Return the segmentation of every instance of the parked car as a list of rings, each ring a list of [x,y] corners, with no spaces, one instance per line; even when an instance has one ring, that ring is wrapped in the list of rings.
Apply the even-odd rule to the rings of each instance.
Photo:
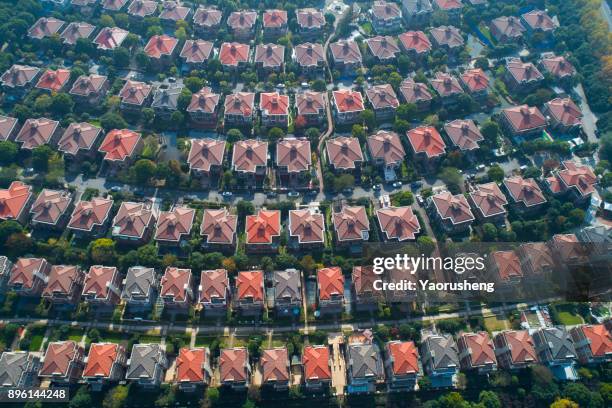
[[[421,206],[423,206],[425,202],[424,201],[423,197],[419,194],[417,194],[416,197],[417,203]]]
[[[372,189],[376,191],[378,191],[382,189],[382,185],[380,184],[376,184],[372,186]]]
[[[224,191],[226,192],[222,192],[222,194],[221,194],[224,199],[230,199],[233,195],[233,193],[228,191]]]
[[[292,191],[288,193],[287,196],[291,198],[295,198],[300,196],[300,193],[295,191]]]
[[[266,196],[269,198],[275,198],[279,195],[276,192],[272,191],[271,191],[266,194]]]
[[[402,186],[403,185],[401,181],[396,181],[398,182],[395,182],[391,185],[395,188],[401,188]]]

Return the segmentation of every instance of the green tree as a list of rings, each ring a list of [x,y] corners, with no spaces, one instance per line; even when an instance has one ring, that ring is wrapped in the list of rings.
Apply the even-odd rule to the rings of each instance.
[[[414,202],[414,198],[413,194],[409,191],[402,191],[393,195],[391,199],[393,205],[396,206],[409,206],[413,204]]]
[[[119,385],[107,392],[102,404],[103,408],[123,408],[126,404],[127,399],[129,390],[128,386],[123,385]]]
[[[456,194],[460,192],[460,188],[463,178],[460,172],[456,168],[452,167],[446,167],[440,172],[439,177],[447,186],[450,192]]]
[[[351,188],[353,187],[355,183],[355,179],[353,175],[351,174],[342,174],[334,179],[334,189],[337,191],[341,191],[347,188]]]
[[[14,220],[7,220],[0,222],[0,245],[4,244],[9,237],[13,234],[22,232],[23,228],[20,223]]]
[[[106,238],[99,238],[91,243],[89,247],[90,257],[92,261],[96,264],[100,264],[104,265],[109,264],[114,264],[117,256],[115,249],[115,243],[112,239]]]
[[[14,143],[10,141],[0,141],[0,165],[8,165],[14,163],[18,153],[18,146]]]
[[[139,159],[134,165],[131,169],[136,181],[141,184],[147,183],[156,173],[157,168],[156,164],[152,161],[147,159]]]
[[[128,125],[121,115],[112,112],[108,112],[103,115],[100,119],[101,126],[107,131],[114,129],[120,129],[127,128]]]
[[[497,182],[502,182],[505,176],[503,169],[498,165],[493,165],[488,169],[487,174],[490,180]]]
[[[51,99],[50,110],[53,114],[58,115],[65,115],[71,112],[74,106],[74,102],[71,97],[71,96],[65,93],[59,93],[52,96]]]
[[[431,238],[427,236],[423,235],[418,237],[416,241],[419,247],[419,248],[423,254],[428,256],[432,254],[436,247],[436,243],[434,242],[432,238]]]
[[[483,241],[487,242],[491,242],[496,240],[497,239],[497,235],[498,233],[497,228],[494,224],[490,223],[486,223],[482,225],[483,237]]]
[[[236,206],[239,219],[244,219],[247,215],[251,215],[255,213],[255,209],[253,203],[250,201],[242,200],[238,202]]]
[[[275,127],[273,127],[269,129],[268,134],[268,140],[272,143],[274,143],[280,139],[284,137],[285,133],[284,132],[281,128]]]
[[[481,133],[486,141],[493,146],[497,146],[498,141],[498,137],[500,133],[499,125],[495,122],[488,120],[483,123],[481,127]]]
[[[53,150],[47,145],[42,145],[37,147],[32,150],[32,166],[36,171],[43,172],[47,171],[48,167],[49,160],[53,153]]]
[[[233,128],[228,130],[227,134],[227,138],[228,142],[233,143],[240,140],[244,137],[242,133],[239,129],[238,129]]]
[[[370,109],[365,109],[360,113],[359,117],[362,122],[367,126],[369,130],[374,130],[376,127],[376,120],[374,112]]]
[[[117,47],[113,52],[113,63],[115,67],[116,68],[121,69],[119,68],[124,68],[128,66],[130,62],[130,56],[129,52],[126,48],[122,47]]]
[[[483,405],[486,408],[501,408],[502,405],[500,400],[496,393],[492,391],[482,390],[479,395],[479,403]]]
[[[326,89],[326,84],[323,80],[319,79],[312,81],[311,87],[314,91],[319,92],[325,92],[327,88]]]
[[[399,105],[396,111],[396,115],[397,117],[406,121],[410,121],[414,119],[418,113],[418,109],[416,104],[410,103],[405,103]]]

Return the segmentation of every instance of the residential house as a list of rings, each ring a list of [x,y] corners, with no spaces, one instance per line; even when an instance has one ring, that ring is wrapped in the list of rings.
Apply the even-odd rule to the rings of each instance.
[[[352,206],[344,205],[339,212],[332,213],[332,220],[334,225],[336,244],[340,246],[349,247],[356,252],[361,252],[362,243],[369,241],[370,226],[369,219],[365,207],[361,206]]]
[[[249,40],[254,37],[257,15],[256,11],[237,11],[231,12],[227,20],[227,24],[235,38],[241,40]]]
[[[493,343],[486,331],[471,333],[461,333],[458,337],[457,343],[458,347],[460,363],[462,370],[476,370],[478,374],[487,374],[497,369],[497,363]]]
[[[375,392],[377,384],[384,382],[385,376],[382,357],[379,349],[376,343],[367,343],[363,344],[355,343],[348,345],[348,353],[347,369],[348,383],[347,392],[350,394],[358,394],[371,393]]]
[[[459,148],[464,153],[468,153],[479,148],[479,142],[483,142],[484,138],[473,120],[469,119],[462,120],[458,119],[447,123],[444,126],[444,130],[455,146]]]
[[[262,386],[272,387],[276,391],[283,391],[288,389],[290,384],[290,379],[289,360],[287,350],[284,346],[272,349],[264,349],[261,356],[260,361],[262,372]]]
[[[488,259],[488,271],[497,283],[500,290],[510,290],[516,287],[517,284],[521,282],[523,275],[519,258],[515,251],[511,250],[506,251],[496,251],[491,253]]]
[[[13,94],[23,94],[30,89],[38,78],[40,72],[40,68],[22,65],[12,65],[7,71],[3,73],[0,79],[3,87],[6,92]]]
[[[436,72],[434,79],[431,80],[431,85],[438,94],[442,100],[442,104],[445,106],[455,106],[459,101],[458,97],[464,93],[464,91],[456,77],[446,73],[440,72]]]
[[[236,391],[244,391],[250,386],[251,368],[249,362],[249,357],[248,350],[244,347],[236,347],[231,349],[222,349],[219,358],[219,363],[220,383],[222,386],[229,387]]]
[[[340,314],[344,309],[344,277],[340,268],[338,267],[329,267],[327,268],[319,269],[317,272],[317,301],[318,309],[321,314]]]
[[[409,104],[415,104],[420,112],[429,110],[433,96],[427,85],[423,83],[416,82],[410,78],[404,80],[400,85],[400,93],[402,96],[404,101]]]
[[[234,309],[240,312],[244,316],[260,316],[264,310],[265,306],[265,300],[264,277],[263,271],[241,271],[236,278],[236,292],[233,298]]]
[[[61,68],[56,70],[48,70],[43,73],[40,77],[35,87],[42,90],[50,92],[61,92],[67,85],[70,79],[70,70]]]
[[[69,45],[75,45],[79,39],[87,40],[92,34],[95,31],[96,27],[92,25],[85,22],[72,22],[61,32],[60,38],[64,44]]]
[[[523,273],[523,277],[528,280],[535,281],[539,281],[548,285],[548,280],[551,276],[554,266],[554,262],[552,252],[546,243],[542,242],[533,242],[531,243],[524,243],[519,246],[517,252],[520,262],[520,268]]]
[[[308,177],[312,163],[312,157],[310,143],[309,139],[288,137],[282,139],[277,142],[276,155],[276,160],[278,175],[282,184],[286,183],[292,185],[298,183],[302,185],[304,180],[310,181]]]
[[[400,168],[405,156],[405,151],[398,134],[394,132],[379,130],[376,134],[372,135],[367,138],[369,153],[374,165],[383,168],[385,172],[385,180],[395,180],[395,170]]]
[[[164,380],[165,370],[167,369],[168,363],[165,351],[160,344],[134,344],[129,358],[127,364],[126,380],[130,381],[146,389],[151,389],[159,387]]]
[[[596,191],[595,187],[598,182],[597,178],[591,167],[585,164],[579,164],[570,160],[562,162],[560,168],[554,171],[551,178],[555,180],[547,180],[549,189],[554,193],[565,192],[570,191],[574,198],[578,201],[583,201],[587,199]]]
[[[569,98],[556,98],[550,101],[549,101],[544,104],[543,113],[549,119],[549,123],[552,128],[563,133],[577,133],[582,127],[582,110]]]
[[[54,384],[71,384],[81,379],[84,366],[84,349],[74,341],[70,340],[68,341],[50,342],[47,346],[44,356],[41,360],[42,366],[38,374],[42,379],[48,380]]]
[[[204,347],[190,348],[184,347],[180,349],[179,354],[176,360],[176,375],[175,379],[178,384],[181,391],[196,391],[199,385],[209,385],[213,374],[211,366],[211,361],[210,352],[208,347]]]
[[[557,24],[545,11],[535,9],[521,15],[521,21],[529,34],[540,33],[547,35],[552,35],[553,31],[557,28]]]
[[[490,31],[495,40],[501,43],[521,43],[525,29],[518,18],[513,16],[508,17],[506,16],[502,16],[492,20],[489,26]]]
[[[137,155],[141,152],[143,145],[141,134],[128,129],[114,129],[107,133],[100,146],[98,151],[104,154],[104,160],[114,169],[116,169],[129,166]]]
[[[152,86],[142,82],[127,80],[119,93],[119,97],[121,100],[120,106],[122,111],[127,112],[133,112],[138,113],[142,108],[147,106],[150,103],[152,95]]]
[[[558,327],[547,327],[541,328],[532,334],[536,353],[540,362],[547,365],[556,377],[561,379],[576,380],[578,377],[574,366],[577,356],[573,341],[569,332],[562,326]]]
[[[260,93],[260,99],[261,121],[263,126],[268,127],[280,127],[287,128],[289,121],[289,97],[286,95],[281,95],[276,92],[269,93]]]
[[[331,383],[331,369],[332,361],[330,356],[329,347],[324,345],[310,345],[304,347],[302,354],[302,363],[304,370],[304,375],[303,377],[305,386],[308,391],[323,391],[329,387]]]
[[[254,105],[255,93],[239,92],[226,96],[224,104],[224,122],[226,127],[235,126],[252,126],[255,112]]]
[[[135,0],[130,3],[127,12],[130,18],[134,21],[141,21],[145,19],[145,18],[154,17],[158,10],[158,2],[151,0]]]
[[[425,372],[429,377],[433,388],[451,388],[455,386],[460,365],[457,345],[451,335],[434,333],[426,335],[421,344],[421,361]]]
[[[96,265],[92,265],[85,277],[82,294],[84,300],[89,304],[95,306],[106,306],[113,307],[117,305],[121,298],[121,289],[122,279],[117,268],[108,266]]]
[[[144,245],[149,241],[156,219],[151,203],[140,203],[123,201],[112,223],[112,237],[125,244]]]
[[[163,301],[166,307],[181,309],[185,309],[189,308],[193,296],[192,281],[192,274],[190,269],[183,269],[175,267],[167,267],[160,283],[160,297]]]
[[[341,136],[326,140],[326,153],[330,165],[335,172],[354,172],[359,169],[364,161],[363,153],[358,139],[353,137]]]
[[[151,105],[155,112],[156,117],[158,117],[164,120],[171,120],[172,114],[178,110],[178,102],[183,89],[182,85],[173,84],[165,88],[159,88],[155,91]]]
[[[514,106],[502,109],[500,117],[500,122],[503,129],[511,136],[525,138],[533,136],[539,136],[545,128],[547,124],[546,118],[544,116],[537,107],[530,107],[527,105],[522,105],[520,106]]]
[[[179,206],[175,206],[168,212],[162,211],[158,218],[156,226],[156,232],[154,238],[159,244],[170,246],[182,246],[182,242],[190,237],[195,215],[195,210],[187,207]]]
[[[410,341],[400,341],[396,340],[387,342],[385,346],[386,359],[385,360],[385,368],[388,387],[389,391],[414,391],[417,385],[417,382],[421,374],[420,370],[418,350],[414,342]]]
[[[186,64],[191,68],[199,69],[204,68],[207,62],[213,54],[214,49],[214,45],[212,42],[204,40],[197,39],[195,40],[187,40],[184,45],[180,53],[180,57],[184,59]]]
[[[398,31],[401,27],[402,15],[400,7],[397,3],[395,3],[384,1],[374,1],[370,12],[372,16],[372,25],[375,31],[380,34],[384,34]]]
[[[434,5],[436,9],[446,13],[450,18],[456,19],[460,17],[463,6],[462,0],[434,0]]]
[[[18,121],[16,118],[0,115],[0,141],[8,141],[13,140],[17,133],[17,129]]]
[[[157,278],[155,269],[141,266],[133,266],[128,269],[126,276],[122,283],[123,287],[121,298],[126,301],[128,308],[132,310],[146,310],[151,308],[156,300],[157,292]]]
[[[323,13],[319,10],[311,8],[305,8],[296,10],[296,15],[298,27],[298,32],[302,38],[309,39],[317,39],[322,33],[326,23]]]
[[[0,220],[4,221],[9,220],[15,220],[21,222],[22,224],[26,221],[27,215],[25,209],[31,202],[33,198],[32,187],[20,181],[13,181],[7,189],[0,189]]]
[[[574,327],[569,331],[574,344],[578,359],[583,364],[597,364],[606,363],[612,361],[612,335],[603,324],[594,325],[588,324]]]
[[[263,16],[263,34],[265,38],[272,39],[280,37],[286,35],[288,30],[288,20],[287,11],[281,10],[275,9],[277,10],[268,10],[264,11]]]
[[[446,145],[436,128],[432,126],[421,126],[410,130],[406,134],[407,138],[411,146],[416,160],[422,164],[425,168],[432,169],[439,158],[445,153]]]
[[[128,2],[130,0],[101,0],[102,8],[105,12],[117,12],[121,11]]]
[[[7,286],[7,289],[16,293],[21,296],[34,297],[39,297],[48,280],[51,267],[44,258],[19,258],[12,266],[10,270],[10,275]]]
[[[57,34],[59,35],[60,29],[64,26],[65,22],[61,20],[57,19],[53,17],[40,17],[28,30],[28,36],[33,39],[40,40],[46,37],[51,37]]]
[[[453,26],[440,26],[431,29],[430,34],[436,46],[443,49],[447,52],[454,54],[459,52],[463,48],[465,41],[460,30]]]
[[[123,345],[107,342],[105,343],[95,343],[91,344],[88,355],[85,359],[85,367],[83,371],[83,379],[88,382],[94,391],[101,391],[104,385],[116,383],[124,379],[127,360],[126,352]]]
[[[38,385],[37,373],[40,368],[40,360],[38,356],[33,353],[25,351],[4,351],[0,357],[0,389],[15,388],[34,387]]]
[[[563,81],[573,77],[576,73],[576,68],[563,56],[559,56],[551,55],[542,58],[540,62],[540,66],[542,70],[549,73],[554,77],[559,80]]]
[[[509,370],[517,370],[538,362],[537,355],[534,346],[534,342],[528,331],[524,330],[508,330],[497,333],[494,337],[495,352],[499,367]]]
[[[237,216],[230,214],[226,207],[221,209],[205,209],[201,225],[200,233],[203,237],[202,242],[202,247],[206,249],[223,251],[227,252],[231,252],[235,249],[237,238]]]
[[[388,207],[378,209],[376,213],[380,229],[384,236],[385,241],[414,241],[421,231],[421,227],[418,219],[410,206],[404,207]]]
[[[274,305],[277,315],[282,316],[296,316],[296,311],[299,312],[302,306],[302,289],[300,272],[295,269],[288,269],[284,271],[275,271],[273,279],[274,289]]]
[[[186,110],[190,117],[192,122],[196,125],[207,128],[216,128],[219,116],[220,104],[220,95],[215,93],[209,87],[205,87],[193,94],[190,104],[187,106]]]
[[[373,108],[377,121],[388,121],[394,119],[396,110],[399,106],[399,101],[395,92],[390,84],[384,84],[382,85],[374,85],[366,89],[366,94],[369,101]]]
[[[426,34],[422,31],[410,31],[400,34],[398,37],[401,48],[412,57],[421,62],[432,49],[432,45]]]
[[[226,143],[224,140],[212,139],[192,139],[189,153],[187,161],[189,165],[191,174],[202,179],[203,184],[208,185],[212,176],[217,176],[221,173],[225,150]]]
[[[13,264],[7,257],[2,255],[0,258],[0,293],[5,293],[7,284],[10,277],[11,270],[13,266]]]
[[[180,21],[184,21],[188,20],[191,15],[191,8],[174,1],[163,1],[161,5],[161,11],[159,15],[159,19],[165,24],[172,28],[176,27],[176,23]]]
[[[374,284],[375,280],[380,280],[380,276],[375,274],[372,266],[354,266],[351,274],[352,285],[351,287],[353,300],[355,304],[355,310],[359,312],[373,312],[379,309],[379,303],[384,303],[384,292],[375,289]]]
[[[358,44],[352,40],[339,40],[341,41],[331,43],[329,47],[335,69],[337,69],[347,74],[351,74],[356,75],[356,70],[362,66],[362,56]]]
[[[453,195],[447,191],[436,194],[428,199],[428,210],[440,225],[445,232],[450,233],[462,233],[468,231],[475,218],[470,209],[467,199],[461,194]]]
[[[559,268],[566,268],[569,266],[580,266],[585,265],[588,260],[586,248],[579,242],[577,236],[571,233],[569,234],[555,234],[548,243],[552,251],[555,260]]]
[[[505,82],[512,90],[526,93],[532,90],[540,84],[544,79],[544,77],[532,62],[523,63],[519,58],[512,58],[507,60],[506,65],[506,69]]]
[[[305,92],[295,94],[295,108],[297,112],[296,122],[302,118],[304,119],[306,125],[319,125],[325,121],[327,114],[326,110],[327,102],[327,98],[323,92],[305,91]]]
[[[68,222],[70,213],[73,206],[73,196],[71,192],[64,190],[57,190],[43,189],[32,206],[30,212],[32,217],[31,221],[33,227],[46,228],[60,230],[64,230]]]
[[[73,231],[77,237],[82,238],[89,237],[87,238],[99,237],[103,235],[110,220],[110,214],[113,204],[113,199],[94,198],[90,201],[79,201],[76,205],[69,220],[67,228]]]
[[[26,120],[26,121],[16,136],[15,141],[20,144],[22,149],[32,150],[40,146],[54,144],[59,135],[59,122],[45,118],[41,118],[35,119],[31,118]]]
[[[369,53],[373,56],[381,63],[392,63],[396,59],[400,52],[400,49],[396,41],[393,37],[389,36],[376,36],[366,39],[365,41],[368,47]]]
[[[488,88],[490,80],[481,68],[467,69],[460,77],[461,82],[465,90],[473,97],[477,99],[485,98],[488,94]]]
[[[162,35],[155,35],[150,38],[144,48],[144,52],[149,56],[151,64],[156,67],[164,67],[172,63],[175,58],[175,54],[179,40],[175,38],[164,34]]]
[[[431,16],[433,12],[433,8],[430,0],[402,0],[402,14],[404,18],[409,26],[424,26],[428,25]]]
[[[77,78],[72,87],[69,93],[74,98],[75,104],[81,105],[83,104],[91,106],[99,106],[108,92],[110,84],[106,76],[94,74],[84,75]]]
[[[80,13],[84,15],[90,16],[94,13],[94,8],[97,7],[97,0],[70,0],[70,6],[75,9]]]
[[[348,89],[339,90],[333,91],[333,102],[335,121],[340,125],[346,125],[358,123],[361,112],[365,111],[362,95],[359,91],[353,91]]]
[[[505,208],[508,202],[498,185],[494,182],[477,185],[469,194],[469,201],[472,207],[476,209],[475,213],[478,219],[483,223],[491,223],[500,226],[505,224],[505,217],[507,212]]]
[[[213,7],[205,7],[201,6],[196,9],[193,19],[194,25],[194,30],[198,36],[206,38],[215,38],[221,25],[221,21],[223,16],[223,12]]]
[[[506,190],[512,199],[513,204],[518,210],[523,212],[538,209],[542,205],[547,202],[546,198],[539,186],[533,178],[524,179],[523,177],[517,175],[504,179],[503,184]]]
[[[279,72],[283,71],[284,63],[285,46],[269,43],[256,46],[254,61],[257,69],[263,74],[268,74],[272,72]]]
[[[51,267],[48,277],[47,284],[43,290],[41,297],[56,305],[64,305],[70,307],[76,307],[78,304],[84,279],[84,275],[79,266],[55,265]]]
[[[105,52],[111,52],[120,47],[129,34],[127,30],[122,29],[118,27],[104,27],[97,35],[94,40],[94,43],[100,51]]]
[[[322,73],[325,65],[325,57],[323,47],[321,44],[315,43],[304,43],[293,46],[293,59],[299,66],[302,72],[308,74],[313,75]]]
[[[313,248],[319,248],[324,246],[325,236],[325,227],[324,216],[316,209],[311,207],[306,209],[290,210],[288,223],[289,235],[289,240],[288,245],[291,249],[298,250],[309,250]]]
[[[230,288],[227,270],[223,269],[216,270],[207,270],[201,272],[200,284],[198,288],[199,296],[199,302],[202,306],[206,316],[226,315],[230,298],[231,289]]]
[[[254,188],[262,183],[267,173],[268,151],[268,143],[253,139],[237,141],[233,146],[232,159],[232,168],[236,173],[238,177],[245,181],[245,188]]]

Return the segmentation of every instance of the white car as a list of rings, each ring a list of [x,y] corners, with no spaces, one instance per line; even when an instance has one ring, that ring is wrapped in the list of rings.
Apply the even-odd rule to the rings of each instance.
[[[401,188],[402,186],[403,185],[401,181],[396,181],[398,182],[395,182],[391,185],[395,188]]]
[[[288,193],[287,196],[291,198],[299,197],[300,195],[300,193],[298,192],[292,191]]]

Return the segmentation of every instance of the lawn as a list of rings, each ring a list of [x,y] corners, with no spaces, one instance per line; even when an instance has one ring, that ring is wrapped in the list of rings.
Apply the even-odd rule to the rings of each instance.
[[[209,347],[214,341],[218,339],[219,341],[219,346],[221,347],[225,347],[228,343],[228,338],[224,337],[210,336],[206,336],[202,335],[200,336],[196,336],[195,345],[197,347]]]
[[[43,334],[35,334],[30,337],[30,344],[28,350],[29,351],[39,351],[41,347],[43,342],[44,336]]]
[[[567,311],[559,311],[558,314],[558,318],[561,324],[564,325],[575,325],[582,324],[583,322],[582,318],[578,315],[573,314]]]
[[[159,343],[161,342],[161,338],[162,337],[158,336],[142,335],[144,336],[140,336],[138,341],[140,344],[155,343]]]
[[[370,35],[371,35],[373,31],[373,27],[371,23],[367,22],[364,23],[360,25],[365,34]]]
[[[119,343],[123,341],[129,341],[130,335],[125,333],[103,330],[99,330],[100,337],[100,341],[103,342]]]
[[[508,328],[508,322],[506,318],[501,318],[501,320],[498,316],[494,315],[496,316],[492,316],[484,318],[484,322],[486,329],[490,332],[492,332],[504,330]]]

